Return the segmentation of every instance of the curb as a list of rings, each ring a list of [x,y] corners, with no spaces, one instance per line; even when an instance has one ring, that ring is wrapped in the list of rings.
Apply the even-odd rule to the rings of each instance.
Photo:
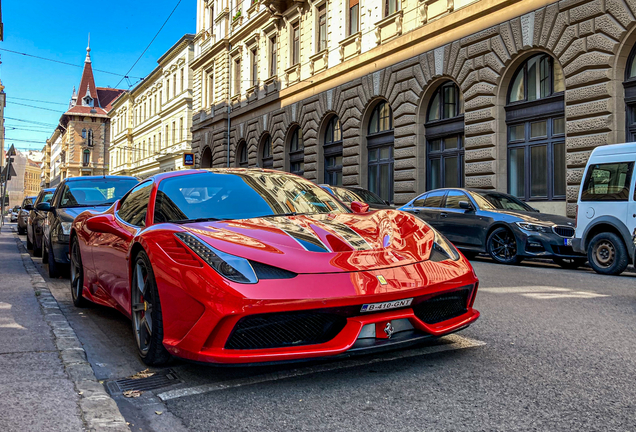
[[[89,431],[131,432],[116,403],[97,380],[80,341],[67,320],[58,303],[51,293],[46,282],[37,269],[30,255],[16,233],[12,232],[14,237],[25,268],[29,276],[45,320],[49,325],[54,336],[54,340],[64,367],[79,396],[79,407],[82,414],[83,420]]]

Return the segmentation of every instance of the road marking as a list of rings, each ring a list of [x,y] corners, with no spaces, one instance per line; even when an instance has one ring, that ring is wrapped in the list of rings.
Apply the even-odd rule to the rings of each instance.
[[[367,359],[362,358],[345,360],[338,362],[317,365],[289,370],[285,370],[272,373],[238,379],[167,391],[156,395],[163,401],[245,386],[291,378],[318,373],[368,365],[448,351],[483,346],[485,342],[453,334],[440,338],[438,345],[434,345],[398,352],[390,356]]]
[[[483,292],[501,294],[519,294],[525,297],[542,300],[547,299],[574,298],[589,299],[603,297],[608,297],[609,295],[600,294],[590,291],[574,291],[568,288],[563,288],[543,286],[522,286],[520,287],[502,287],[480,288],[479,291]]]

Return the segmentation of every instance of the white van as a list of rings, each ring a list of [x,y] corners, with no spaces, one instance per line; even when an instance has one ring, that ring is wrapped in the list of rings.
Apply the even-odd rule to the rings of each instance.
[[[584,173],[577,204],[577,224],[573,247],[575,251],[587,254],[590,266],[598,273],[616,275],[622,273],[630,262],[634,262],[635,256],[634,236],[636,227],[636,206],[634,166],[636,162],[636,143],[599,146],[591,154]]]

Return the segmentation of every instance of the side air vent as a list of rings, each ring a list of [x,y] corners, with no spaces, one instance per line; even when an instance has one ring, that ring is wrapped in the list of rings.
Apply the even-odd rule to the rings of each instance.
[[[180,264],[195,267],[201,267],[200,263],[192,254],[189,250],[172,238],[169,238],[165,240],[158,243],[159,245],[171,259]]]
[[[252,261],[250,263],[255,272],[259,280],[274,279],[289,279],[293,278],[297,276],[297,274],[283,269]]]

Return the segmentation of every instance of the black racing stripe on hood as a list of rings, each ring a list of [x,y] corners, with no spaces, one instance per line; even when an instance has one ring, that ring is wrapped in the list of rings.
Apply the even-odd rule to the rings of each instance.
[[[372,248],[363,237],[348,226],[340,222],[327,218],[316,220],[316,221],[334,231],[341,239],[345,241],[358,251],[371,250]]]
[[[295,223],[286,217],[276,218],[268,219],[269,222],[298,242],[305,250],[313,252],[333,252],[312,232]]]

